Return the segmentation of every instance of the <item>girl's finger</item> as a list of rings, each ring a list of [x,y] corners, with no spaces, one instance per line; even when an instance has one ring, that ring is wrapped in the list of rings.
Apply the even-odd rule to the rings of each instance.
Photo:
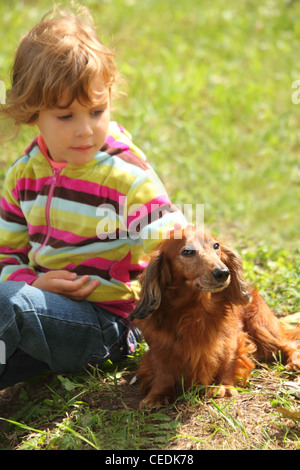
[[[69,297],[75,300],[83,300],[89,296],[95,289],[99,284],[100,286],[100,281],[96,280],[93,280],[86,285],[75,291],[69,292]],[[67,292],[65,295],[68,296]]]

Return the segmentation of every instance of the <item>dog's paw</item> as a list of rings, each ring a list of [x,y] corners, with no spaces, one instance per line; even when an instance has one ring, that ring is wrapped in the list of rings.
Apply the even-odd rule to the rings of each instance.
[[[168,406],[170,403],[168,399],[168,398],[163,399],[159,398],[150,398],[146,397],[140,402],[139,409],[142,410],[153,410],[151,409],[157,410],[165,406]]]
[[[286,367],[287,370],[292,371],[299,371],[300,369],[300,341],[296,341],[293,345],[295,345],[295,349],[291,351],[290,355],[285,367]]]
[[[152,393],[150,392],[140,403],[139,408],[142,409],[159,409],[167,406],[174,402],[176,398],[175,394],[173,395],[164,394]]]
[[[221,385],[213,387],[209,388],[208,387],[207,395],[211,397],[216,397],[220,398],[225,397],[230,397],[238,395],[239,392],[234,388],[230,386]]]
[[[300,370],[300,359],[297,360],[299,361],[292,361],[287,363],[285,367],[287,369],[285,370],[292,371],[296,371],[296,372]],[[298,354],[300,354],[299,352]]]

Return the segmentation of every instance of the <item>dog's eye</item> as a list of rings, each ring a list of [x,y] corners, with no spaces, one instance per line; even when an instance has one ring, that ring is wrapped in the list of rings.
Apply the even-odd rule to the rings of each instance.
[[[213,247],[215,250],[219,250],[220,248],[220,247],[219,243],[215,243],[213,246]]]
[[[184,256],[190,257],[188,256],[194,256],[196,254],[196,250],[190,250],[186,249],[184,250],[183,250],[181,254]]]

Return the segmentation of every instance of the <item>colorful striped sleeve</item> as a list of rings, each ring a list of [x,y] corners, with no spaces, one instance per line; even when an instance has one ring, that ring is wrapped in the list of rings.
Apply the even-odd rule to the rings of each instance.
[[[131,134],[116,122],[111,122],[110,127],[110,136],[107,140],[108,144],[123,151],[119,158],[126,161],[134,179],[133,183],[126,192],[126,199],[123,211],[124,220],[124,224],[122,228],[128,233],[129,238],[136,240],[141,240],[144,251],[148,254],[154,251],[167,235],[168,231],[173,228],[175,224],[179,224],[183,227],[187,226],[187,221],[181,211],[172,204],[163,184],[153,169],[149,164],[145,155],[133,142]]]
[[[35,271],[29,264],[28,254],[30,250],[30,246],[28,240],[28,231],[26,221],[19,204],[15,196],[17,165],[14,165],[8,172],[4,183],[4,187],[0,205],[0,281],[7,280],[24,281],[30,284],[37,278]]]
[[[181,211],[176,208],[171,202],[169,197],[162,183],[151,167],[138,177],[132,185],[128,193],[126,202],[127,206],[126,209],[127,219],[125,223],[130,237],[134,239],[141,239],[145,253],[149,254],[156,249],[162,240],[166,238],[169,230],[173,228],[175,224],[179,224],[183,227],[187,226],[187,221]]]

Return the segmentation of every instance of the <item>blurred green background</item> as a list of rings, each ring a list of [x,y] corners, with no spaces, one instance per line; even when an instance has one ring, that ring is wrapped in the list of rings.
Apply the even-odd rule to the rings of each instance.
[[[280,303],[280,309],[293,311],[299,308],[300,226],[300,164],[299,155],[300,133],[300,105],[292,103],[292,83],[300,78],[300,2],[283,0],[229,0],[225,2],[220,0],[84,0],[80,3],[89,7],[103,42],[113,46],[117,53],[117,63],[126,83],[127,97],[117,100],[112,117],[130,131],[136,144],[141,147],[164,183],[175,204],[204,204],[206,225],[225,240],[229,240],[243,253],[247,275],[264,290],[273,304]],[[14,51],[22,35],[52,8],[52,2],[44,0],[12,0],[8,2],[1,0],[0,7],[1,22],[0,39],[0,78],[9,89],[9,77]],[[0,167],[2,180],[9,163],[21,155],[36,132],[32,129],[23,129],[17,139],[1,146]],[[61,7],[68,6],[70,2],[62,0]]]

